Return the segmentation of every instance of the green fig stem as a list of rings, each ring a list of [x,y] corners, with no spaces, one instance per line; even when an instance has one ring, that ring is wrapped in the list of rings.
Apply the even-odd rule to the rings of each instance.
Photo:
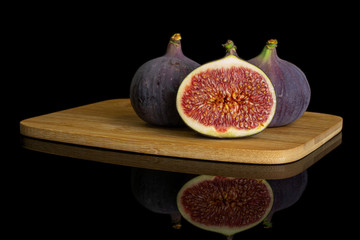
[[[263,224],[264,228],[268,229],[272,228],[272,224],[271,220],[267,219],[266,218],[263,222]]]
[[[238,57],[236,50],[237,48],[232,40],[229,40],[224,44],[221,46],[225,47],[227,53],[226,56],[231,55],[237,56]]]
[[[261,59],[264,61],[268,61],[269,59],[269,58],[277,56],[276,49],[278,42],[276,39],[270,39],[272,40],[268,40],[265,47],[263,49],[259,56],[261,56]]]

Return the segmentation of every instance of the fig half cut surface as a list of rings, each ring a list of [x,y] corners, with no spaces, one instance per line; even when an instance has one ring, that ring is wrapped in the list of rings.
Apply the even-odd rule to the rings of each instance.
[[[183,81],[179,88],[177,96],[177,109],[184,122],[191,128],[204,135],[221,138],[232,138],[248,136],[258,133],[266,128],[271,121],[274,115],[276,106],[276,97],[274,89],[270,80],[262,70],[251,64],[238,58],[235,50],[236,48],[230,39],[225,45],[228,53],[224,58],[203,65],[192,71]]]
[[[266,180],[261,179],[236,178],[201,175],[190,180],[181,188],[177,196],[177,202],[178,208],[182,216],[190,223],[202,229],[219,233],[224,235],[231,239],[234,234],[251,228],[262,222],[269,213],[273,204],[273,193],[271,187]]]

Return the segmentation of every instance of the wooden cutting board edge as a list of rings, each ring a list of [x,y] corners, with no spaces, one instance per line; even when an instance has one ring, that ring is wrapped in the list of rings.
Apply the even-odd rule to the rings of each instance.
[[[44,126],[33,121],[36,117],[24,120],[20,122],[20,133],[25,136],[47,140],[76,144],[94,147],[101,147],[114,150],[119,150],[147,154],[185,158],[216,161],[263,164],[283,164],[293,162],[304,157],[312,152],[328,141],[342,130],[343,121],[342,117],[331,115],[337,118],[337,123],[327,130],[310,141],[291,149],[277,150],[266,150],[258,151],[251,149],[231,149],[231,152],[227,152],[226,146],[215,149],[207,149],[209,151],[205,159],[203,152],[192,151],[186,151],[194,147],[191,143],[183,144],[182,150],[175,144],[169,144],[168,142],[160,140],[144,146],[139,146],[138,142],[134,139],[111,138],[103,136],[80,134],[69,132],[63,132],[49,128],[44,128]],[[266,152],[266,157],[263,156]]]

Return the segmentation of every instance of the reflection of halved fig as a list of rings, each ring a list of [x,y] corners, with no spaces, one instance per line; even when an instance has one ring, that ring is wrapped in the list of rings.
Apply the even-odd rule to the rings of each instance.
[[[181,216],[178,210],[176,203],[176,197],[179,190],[184,183],[188,180],[190,175],[185,174],[161,171],[147,169],[133,168],[131,178],[131,183],[132,191],[137,201],[143,206],[147,209],[153,212],[163,214],[168,214],[171,216],[173,227],[177,229],[181,227]]]
[[[220,177],[203,175],[194,178],[185,184],[180,190],[177,197],[177,202],[180,213],[185,219],[194,225],[205,230],[217,232],[223,234],[231,239],[233,235],[237,233],[253,227],[263,221],[270,211],[273,204],[273,193],[270,186],[266,180],[254,179]]]
[[[228,52],[227,56],[219,60],[207,63],[197,68],[188,75],[186,77],[180,85],[177,96],[177,109],[181,117],[188,126],[200,133],[208,136],[222,138],[229,138],[249,136],[258,133],[266,128],[271,121],[274,115],[276,106],[276,98],[274,89],[270,80],[262,70],[251,64],[238,58],[232,41],[228,41],[225,45]]]

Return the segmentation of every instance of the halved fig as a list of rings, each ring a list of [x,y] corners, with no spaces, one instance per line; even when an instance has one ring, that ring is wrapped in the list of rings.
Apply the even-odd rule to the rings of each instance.
[[[227,50],[226,56],[222,59],[205,64],[192,71],[183,81],[178,90],[177,97],[177,109],[182,119],[189,127],[202,134],[213,137],[224,138],[231,138],[249,136],[258,133],[266,128],[271,121],[274,115],[276,106],[276,96],[272,83],[265,73],[257,67],[237,57],[235,44],[230,40],[224,45]]]

